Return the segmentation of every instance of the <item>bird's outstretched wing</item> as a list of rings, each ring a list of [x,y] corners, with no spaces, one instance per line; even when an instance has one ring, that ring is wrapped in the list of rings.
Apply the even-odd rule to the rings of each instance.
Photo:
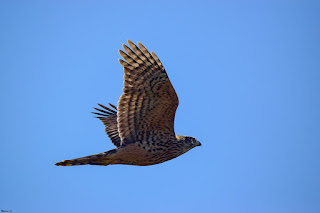
[[[117,118],[117,110],[116,106],[113,105],[109,103],[109,105],[114,109],[111,109],[107,107],[100,104],[97,104],[104,109],[94,108],[94,109],[100,112],[91,112],[94,114],[98,115],[97,118],[98,118],[104,123],[105,127],[105,131],[112,142],[115,146],[119,147],[121,143],[121,140],[119,136]]]
[[[149,137],[170,138],[175,138],[174,127],[174,120],[175,114],[179,101],[176,93],[172,85],[162,64],[158,58],[152,51],[151,55],[148,50],[140,43],[138,42],[139,49],[134,43],[128,40],[128,43],[131,49],[127,46],[123,45],[125,52],[118,50],[125,61],[119,60],[124,69],[124,85],[123,92],[118,103],[118,129],[121,140],[121,145],[125,145],[139,141],[148,141]]]

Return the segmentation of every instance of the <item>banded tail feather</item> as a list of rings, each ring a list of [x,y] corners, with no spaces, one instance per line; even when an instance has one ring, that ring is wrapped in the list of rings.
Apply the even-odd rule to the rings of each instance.
[[[106,152],[101,153],[84,157],[70,160],[64,160],[55,164],[57,166],[66,166],[85,165],[99,165],[106,166],[112,163],[113,159],[113,155],[117,152],[117,149],[113,149]]]

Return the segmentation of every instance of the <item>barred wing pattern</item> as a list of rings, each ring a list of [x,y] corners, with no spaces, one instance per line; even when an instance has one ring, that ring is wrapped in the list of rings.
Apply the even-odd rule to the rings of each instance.
[[[98,118],[104,123],[105,127],[105,131],[112,142],[115,146],[119,147],[121,143],[121,140],[119,136],[117,118],[117,113],[118,112],[114,111],[118,109],[113,105],[109,103],[109,104],[114,110],[111,109],[103,105],[99,104],[98,105],[104,109],[95,108],[93,108],[101,113],[95,112],[91,112],[94,114],[98,115],[97,118]]]
[[[151,55],[146,48],[142,44],[138,42],[139,49],[135,44],[128,40],[128,43],[131,49],[127,46],[123,45],[125,52],[118,50],[125,61],[119,60],[124,69],[124,85],[123,92],[118,103],[118,129],[121,140],[121,145],[125,145],[139,141],[148,141],[149,137],[166,138],[166,141],[175,140],[174,123],[175,112],[179,103],[177,95],[172,85],[162,64],[158,58],[152,51]]]

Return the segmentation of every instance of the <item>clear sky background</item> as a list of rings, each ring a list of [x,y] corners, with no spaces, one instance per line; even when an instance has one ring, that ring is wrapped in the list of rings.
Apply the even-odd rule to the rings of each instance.
[[[1,0],[0,5],[0,88],[1,92],[0,157],[0,209],[26,213],[102,212],[115,213],[209,212],[226,213],[320,213],[320,6],[319,1],[131,1],[9,1]],[[176,116],[175,129],[177,134],[195,136],[203,145],[178,158],[158,165],[145,167],[116,165],[107,167],[95,166],[55,167],[56,162],[106,151],[114,147],[105,134],[103,124],[90,113],[97,103],[105,104],[110,103],[116,104],[122,92],[123,74],[118,52],[127,39],[140,42],[160,57],[178,94],[180,101]]]

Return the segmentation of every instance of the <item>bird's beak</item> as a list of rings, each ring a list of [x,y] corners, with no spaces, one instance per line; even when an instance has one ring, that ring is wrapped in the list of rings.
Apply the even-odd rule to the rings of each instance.
[[[202,145],[198,140],[197,142],[197,146],[202,146]]]

